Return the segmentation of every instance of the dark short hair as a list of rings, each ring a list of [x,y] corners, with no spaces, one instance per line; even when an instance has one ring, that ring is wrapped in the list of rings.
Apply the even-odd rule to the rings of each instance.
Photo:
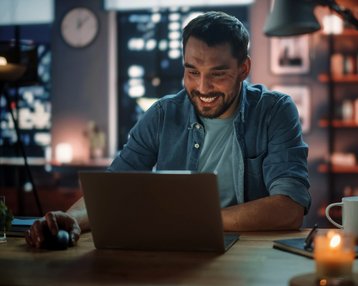
[[[248,54],[249,34],[243,23],[233,16],[231,16],[223,12],[210,11],[199,16],[190,21],[184,28],[182,37],[183,53],[184,55],[187,42],[190,37],[194,37],[204,42],[211,47],[221,44],[229,43],[231,46],[232,54],[238,61],[240,63],[247,58]]]

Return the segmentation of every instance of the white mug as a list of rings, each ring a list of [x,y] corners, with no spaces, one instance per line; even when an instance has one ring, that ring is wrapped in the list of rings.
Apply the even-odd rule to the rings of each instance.
[[[353,196],[349,197],[344,197],[342,198],[342,202],[329,204],[326,209],[325,212],[327,219],[334,225],[339,228],[343,229],[345,232],[353,234],[357,239],[358,237],[358,196]],[[338,223],[331,218],[329,214],[329,212],[332,207],[337,207],[342,207],[342,225]]]

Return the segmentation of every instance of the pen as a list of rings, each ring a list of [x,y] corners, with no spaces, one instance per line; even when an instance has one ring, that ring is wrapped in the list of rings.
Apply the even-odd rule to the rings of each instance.
[[[304,242],[304,249],[307,250],[311,250],[313,249],[312,245],[313,241],[315,235],[318,230],[318,224],[315,224],[314,226],[309,233],[306,238]]]

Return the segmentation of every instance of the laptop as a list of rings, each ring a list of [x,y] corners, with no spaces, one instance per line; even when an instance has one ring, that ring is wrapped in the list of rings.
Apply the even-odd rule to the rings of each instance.
[[[238,240],[239,235],[235,233],[224,233],[222,224],[216,174],[210,173],[193,173],[185,171],[145,172],[122,172],[114,173],[99,171],[84,171],[79,173],[80,182],[83,193],[94,243],[97,249],[145,250],[156,251],[210,251],[223,253]]]

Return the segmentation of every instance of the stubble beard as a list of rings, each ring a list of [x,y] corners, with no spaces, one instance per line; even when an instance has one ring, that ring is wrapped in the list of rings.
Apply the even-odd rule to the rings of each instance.
[[[225,102],[225,94],[223,93],[218,92],[214,92],[204,95],[197,91],[197,90],[193,90],[190,92],[187,91],[188,97],[194,107],[195,110],[198,115],[206,118],[213,119],[220,117],[223,114],[234,104],[235,100],[238,95],[234,96],[231,97],[229,101]],[[221,97],[215,100],[221,100],[218,105],[215,109],[208,107],[203,106],[205,107],[200,108],[198,103],[196,102],[201,100],[200,99],[199,97]]]

